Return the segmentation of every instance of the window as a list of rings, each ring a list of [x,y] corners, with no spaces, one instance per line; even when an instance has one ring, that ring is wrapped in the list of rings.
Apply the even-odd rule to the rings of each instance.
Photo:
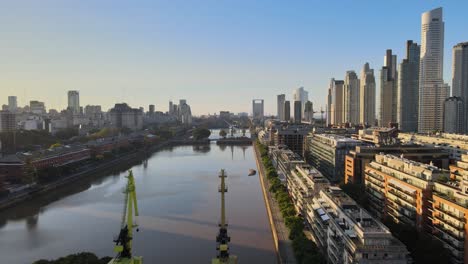
[[[363,259],[368,259],[368,253],[363,253],[362,256]]]

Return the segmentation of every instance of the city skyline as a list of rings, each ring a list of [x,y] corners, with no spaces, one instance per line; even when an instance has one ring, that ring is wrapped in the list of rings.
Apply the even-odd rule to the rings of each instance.
[[[108,110],[117,102],[126,102],[134,107],[155,104],[158,111],[165,110],[169,99],[184,98],[190,101],[195,115],[207,114],[226,110],[234,112],[249,111],[251,98],[265,98],[265,114],[276,114],[276,96],[302,86],[308,91],[315,109],[324,108],[329,78],[343,79],[347,70],[359,71],[366,61],[376,70],[382,66],[382,50],[392,49],[399,58],[403,58],[406,40],[411,39],[420,44],[420,16],[423,12],[442,6],[444,10],[445,31],[444,68],[443,80],[451,85],[451,47],[468,39],[468,33],[462,29],[468,20],[461,12],[467,4],[462,2],[452,3],[405,3],[405,9],[399,10],[397,6],[387,8],[388,13],[376,12],[375,6],[365,2],[353,3],[300,3],[293,5],[241,3],[231,4],[211,2],[199,5],[184,4],[182,8],[172,3],[143,3],[138,7],[129,7],[123,3],[117,3],[110,8],[106,2],[96,3],[55,4],[45,1],[40,7],[34,4],[25,6],[12,3],[4,4],[2,22],[10,26],[5,33],[5,42],[0,45],[5,63],[1,69],[5,76],[0,82],[0,97],[5,105],[10,94],[18,97],[18,106],[23,106],[32,100],[44,101],[48,109],[65,109],[67,105],[67,90],[80,90],[80,102],[83,106],[100,104]],[[358,9],[365,14],[352,21],[337,21],[322,11],[344,7]],[[337,41],[364,26],[372,33],[368,39],[351,38],[347,45]],[[368,23],[378,18],[395,24],[380,37],[377,23]],[[328,21],[327,30],[314,26]],[[380,89],[380,81],[376,78],[377,94]],[[399,16],[393,16],[391,11],[398,10]],[[208,104],[205,100],[217,97]]]

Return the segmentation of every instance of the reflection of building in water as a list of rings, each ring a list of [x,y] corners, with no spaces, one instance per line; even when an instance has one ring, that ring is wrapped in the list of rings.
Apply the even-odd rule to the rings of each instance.
[[[35,230],[37,227],[39,215],[37,214],[29,216],[28,216],[26,220],[26,226],[28,230]]]
[[[211,148],[209,144],[205,145],[193,145],[193,151],[199,153],[206,153],[210,152]]]

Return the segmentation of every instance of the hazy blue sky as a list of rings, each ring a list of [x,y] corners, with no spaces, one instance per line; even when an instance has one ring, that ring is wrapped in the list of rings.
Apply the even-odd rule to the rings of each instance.
[[[451,85],[451,49],[454,44],[468,40],[468,1],[352,1],[348,0],[338,1],[224,1],[220,0],[204,1],[187,0],[147,1],[87,0],[74,1],[52,0],[1,0],[0,5],[0,103],[7,103],[7,95],[17,95],[21,106],[33,99],[45,101],[48,108],[64,108],[67,102],[66,90],[79,90],[81,104],[101,104],[106,110],[116,102],[124,101],[136,107],[155,103],[157,110],[167,111],[168,100],[187,99],[195,114],[213,113],[222,110],[251,112],[251,98],[265,98],[266,113],[276,113],[276,94],[285,93],[290,100],[293,87],[304,86],[309,92],[315,107],[324,106],[330,77],[342,79],[346,70],[359,70],[368,61],[378,74],[387,47],[393,49],[401,60],[404,55],[405,41],[410,38],[420,43],[420,17],[423,12],[440,6],[444,8],[445,30],[445,80]]]

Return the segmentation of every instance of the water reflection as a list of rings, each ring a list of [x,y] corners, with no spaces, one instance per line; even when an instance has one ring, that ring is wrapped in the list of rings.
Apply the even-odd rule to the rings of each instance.
[[[0,213],[0,253],[4,262],[9,264],[28,263],[41,258],[53,258],[82,251],[92,251],[101,256],[112,255],[112,240],[119,228],[123,201],[122,188],[124,187],[126,170],[132,167],[135,177],[140,213],[139,222],[141,231],[136,236],[134,242],[135,254],[143,255],[148,263],[207,263],[215,254],[215,240],[219,215],[218,172],[220,168],[225,168],[228,173],[229,192],[226,201],[227,213],[230,224],[229,229],[232,239],[231,250],[242,259],[242,263],[274,263],[275,258],[271,234],[257,177],[250,177],[246,175],[249,168],[255,168],[252,150],[250,146],[218,146],[213,143],[209,145],[170,147],[156,153],[144,160],[133,164],[122,164],[118,167],[82,180]],[[174,254],[175,249],[184,249],[184,254]]]

